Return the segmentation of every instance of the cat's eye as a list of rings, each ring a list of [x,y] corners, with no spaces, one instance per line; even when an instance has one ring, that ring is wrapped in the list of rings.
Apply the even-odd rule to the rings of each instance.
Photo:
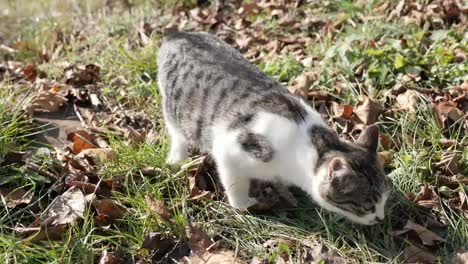
[[[368,212],[374,212],[375,210],[375,205],[369,205],[371,206],[364,207],[364,210]]]

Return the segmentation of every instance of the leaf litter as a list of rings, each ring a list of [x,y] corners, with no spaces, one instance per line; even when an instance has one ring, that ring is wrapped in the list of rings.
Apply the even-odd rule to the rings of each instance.
[[[39,172],[58,182],[63,179],[64,185],[60,183],[55,188],[61,192],[60,199],[49,204],[56,216],[47,216],[30,227],[40,231],[35,239],[59,238],[73,222],[80,221],[81,203],[90,205],[93,211],[93,218],[97,226],[111,226],[114,221],[123,217],[127,210],[112,199],[112,190],[118,188],[113,181],[100,178],[98,168],[101,161],[114,161],[118,155],[108,145],[99,143],[109,140],[105,135],[109,133],[127,140],[129,144],[136,144],[150,140],[157,143],[159,136],[155,131],[158,124],[140,112],[129,110],[114,102],[110,102],[102,93],[101,67],[96,64],[86,64],[66,65],[59,80],[45,84],[44,75],[34,64],[25,64],[21,62],[9,61],[0,65],[0,80],[10,80],[21,84],[36,85],[28,111],[33,117],[42,112],[59,114],[73,108],[83,128],[67,131],[71,145],[62,150],[61,146],[52,153],[53,159],[60,162],[59,171],[35,166]],[[318,64],[317,58],[308,57],[302,48],[316,42],[315,37],[303,33],[317,29],[323,35],[335,36],[350,19],[315,19],[310,10],[301,7],[301,1],[264,1],[235,3],[231,1],[214,1],[213,5],[203,5],[192,8],[182,7],[176,14],[169,15],[170,23],[164,24],[165,18],[137,24],[138,41],[141,46],[149,45],[151,35],[176,28],[180,30],[211,30],[241,50],[253,62],[267,60],[280,54],[291,54],[307,68],[303,73],[296,77],[289,86],[290,91],[309,101],[315,102],[326,120],[344,124],[339,130],[342,137],[352,140],[365,126],[378,123],[393,115],[394,111],[368,95],[362,95],[355,104],[344,102],[316,86],[321,73],[310,69]],[[405,89],[390,95],[398,111],[417,112],[424,100],[430,102],[444,132],[454,124],[463,121],[467,129],[468,92],[465,81],[463,85],[428,94],[404,84]],[[424,185],[420,193],[410,199],[414,204],[436,211],[440,210],[440,199],[448,199],[451,207],[466,213],[467,207],[466,192],[458,191],[456,196],[446,197],[439,193],[440,188],[466,182],[466,175],[460,174],[460,154],[452,149],[458,144],[451,139],[438,143],[446,150],[434,165],[436,181],[435,186]],[[407,23],[422,24],[429,21],[431,28],[441,28],[453,23],[466,22],[466,9],[457,1],[436,1],[424,3],[414,3],[402,0],[397,3],[385,3],[375,9],[376,13],[390,21],[401,19]],[[395,231],[398,237],[407,236],[417,241],[405,248],[403,255],[406,262],[433,262],[437,259],[430,253],[444,240],[423,226],[409,220],[402,229]],[[191,170],[188,184],[190,194],[186,204],[197,204],[207,200],[219,199],[220,186],[216,182],[216,173],[208,158]],[[189,225],[188,235],[192,252],[187,259],[197,263],[201,258],[232,263],[236,256],[233,251],[218,248],[205,233],[193,225]],[[296,198],[288,188],[274,183],[252,182],[250,193],[264,204],[260,211],[297,206]],[[142,248],[164,252],[175,245],[176,239],[157,232],[148,234],[143,243]],[[170,222],[172,215],[162,201],[146,196],[147,207],[163,221]],[[2,188],[2,198],[12,207],[30,203],[29,195],[13,194],[10,187]],[[323,254],[325,262],[344,263],[341,257],[319,245],[315,251],[302,245],[308,256]],[[57,44],[50,49],[49,59],[58,56],[63,48],[63,44],[79,35],[63,36],[63,32],[56,32]],[[393,161],[392,151],[398,151],[398,144],[385,143],[385,152],[380,152],[379,157],[382,163],[388,167]],[[265,15],[276,20],[283,30],[272,30],[265,27],[265,23],[254,21],[251,16]],[[125,77],[117,76],[109,84],[113,86],[123,88],[129,84]],[[105,263],[113,263],[114,253],[105,251],[101,259]],[[405,59],[402,55],[394,67],[405,68]],[[294,263],[286,256],[279,258],[280,263]],[[28,44],[19,42],[17,47],[7,48],[8,52],[15,52],[19,46]],[[365,73],[365,66],[355,70],[357,76]],[[338,87],[331,93],[340,94],[343,88]],[[317,257],[304,257],[302,264]],[[408,81],[419,77],[406,75]],[[459,58],[465,56],[461,51]]]

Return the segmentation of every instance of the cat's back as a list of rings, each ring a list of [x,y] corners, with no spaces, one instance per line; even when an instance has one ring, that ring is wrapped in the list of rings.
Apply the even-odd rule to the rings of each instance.
[[[169,35],[164,38],[158,53],[159,70],[163,73],[169,71],[172,66],[180,63],[187,64],[190,70],[198,70],[206,73],[210,73],[214,72],[221,73],[226,77],[233,77],[241,79],[245,81],[252,82],[256,85],[279,85],[256,67],[251,64],[235,49],[211,34],[204,32],[177,32]],[[190,69],[192,64],[195,69]],[[173,69],[172,74],[177,72]],[[181,68],[178,64],[177,68]]]

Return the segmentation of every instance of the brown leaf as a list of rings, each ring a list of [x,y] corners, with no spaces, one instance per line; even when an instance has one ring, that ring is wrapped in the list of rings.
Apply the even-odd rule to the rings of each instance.
[[[67,186],[75,186],[83,191],[84,194],[94,194],[99,195],[105,197],[110,197],[112,193],[112,184],[111,182],[110,186],[107,186],[108,181],[102,180],[104,181],[99,181],[98,185],[92,183],[80,181],[76,181],[72,180],[70,181],[66,181]]]
[[[33,64],[28,64],[22,69],[23,77],[33,82],[34,81],[35,81],[38,75],[38,73],[35,65]]]
[[[388,10],[391,5],[391,2],[388,2],[386,1],[380,4],[372,10],[376,13],[382,13]]]
[[[102,227],[100,226],[107,227],[109,226],[116,220],[111,217],[106,215],[100,214],[98,214],[93,217],[95,226]]]
[[[250,37],[246,35],[241,35],[241,37],[235,39],[237,46],[241,49],[243,49],[249,47],[249,45],[251,45],[253,39]]]
[[[40,231],[30,237],[27,239],[34,242],[46,239],[53,240],[60,240],[65,232],[67,226],[75,221],[76,219],[83,218],[85,209],[85,200],[83,195],[79,189],[71,188],[54,200],[50,206],[48,211],[37,219],[31,224],[32,228],[40,226]]]
[[[31,113],[34,112],[45,112],[47,113],[56,112],[63,106],[68,102],[68,99],[61,94],[51,90],[49,91],[41,91],[33,95],[31,99],[31,103],[28,109]]]
[[[40,223],[48,222],[47,226],[52,226],[66,224],[71,224],[77,219],[84,217],[85,209],[85,199],[83,194],[81,190],[77,188],[73,187],[65,192],[54,200],[50,206],[46,214],[40,217]]]
[[[416,112],[416,111],[420,105],[421,99],[423,96],[422,94],[414,90],[407,90],[403,93],[399,94],[396,98],[397,102],[396,104],[399,109],[411,112]]]
[[[404,249],[404,255],[405,263],[437,263],[438,259],[437,257],[428,251],[424,249],[419,248],[413,245],[412,245]]]
[[[237,13],[241,15],[245,16],[249,15],[253,13],[257,13],[261,10],[259,6],[254,2],[249,2],[243,1],[241,6],[238,10]]]
[[[433,246],[438,243],[445,242],[446,240],[433,232],[429,230],[425,227],[413,222],[414,221],[408,220],[402,230],[394,231],[390,233],[395,236],[400,236],[407,233],[412,232],[417,236],[423,245],[428,246]]]
[[[429,187],[428,185],[423,185],[422,187],[421,185],[421,190],[413,201],[414,203],[427,208],[434,209],[440,209],[439,199],[437,194],[434,191],[433,187]]]
[[[17,189],[9,188],[0,188],[0,197],[1,197],[0,201],[1,203],[4,199],[5,203],[6,204],[0,203],[0,206],[5,206],[8,208],[13,208],[21,204],[29,204],[31,201],[33,197],[33,193],[31,191],[27,191],[21,188]]]
[[[126,212],[125,208],[121,206],[116,204],[113,200],[106,198],[98,200],[96,199],[92,201],[92,203],[98,213],[104,215],[111,217],[113,220],[122,218]]]
[[[247,262],[241,260],[235,256],[235,253],[229,250],[214,248],[215,243],[212,242],[207,234],[202,230],[193,224],[189,223],[188,228],[189,243],[191,250],[190,256],[184,259],[183,263],[198,264],[226,264],[230,263],[241,264],[246,264]]]
[[[464,114],[461,110],[457,108],[457,103],[456,103],[452,101],[443,101],[438,103],[434,106],[434,110],[435,110],[438,116],[440,121],[444,124],[446,120],[450,120],[454,122],[459,120],[460,119],[464,116]]]
[[[308,97],[307,98],[313,101],[328,101],[332,99],[332,96],[326,92],[322,90],[313,90],[308,93]]]
[[[115,151],[111,148],[88,148],[88,149],[81,150],[77,156],[79,158],[87,157],[92,159],[95,164],[100,164],[104,162],[109,162],[114,161],[117,159],[117,155]]]
[[[314,82],[317,77],[316,73],[312,71],[310,71],[302,74],[295,78],[292,85],[290,86],[289,86],[288,90],[292,93],[301,97],[305,99],[307,99],[309,91],[310,85]]]
[[[354,110],[354,113],[363,124],[370,125],[375,123],[382,112],[382,109],[380,105],[368,97],[366,96],[361,96]]]
[[[447,148],[454,146],[457,144],[457,141],[452,139],[441,139],[440,138],[439,143],[442,147]]]
[[[23,165],[26,163],[23,161],[23,157],[25,153],[26,152],[9,151],[3,155],[3,159],[1,163],[0,162],[0,166],[6,166],[12,164],[16,164]]]
[[[378,153],[378,158],[381,164],[385,167],[391,164],[392,163],[394,158],[392,152],[388,151],[383,151]]]
[[[215,167],[214,160],[209,156],[207,156],[202,159],[202,163],[197,165],[197,167],[192,170],[192,173],[189,178],[189,186],[190,194],[189,199],[186,201],[190,203],[196,202],[200,200],[210,200],[213,196],[213,192],[217,189],[214,175],[217,173]]]
[[[453,175],[454,175],[458,174],[459,170],[459,161],[460,161],[462,157],[459,153],[449,152],[444,152],[441,157],[441,161],[438,162],[434,165],[438,168],[441,168],[443,172]]]
[[[68,67],[64,70],[65,74],[64,73],[65,79],[65,83],[78,87],[81,87],[88,84],[92,84],[96,82],[99,78],[100,72],[100,67],[93,64],[89,64],[84,66],[80,65],[73,65]]]
[[[194,203],[198,202],[202,200],[210,200],[212,199],[214,195],[212,192],[208,191],[201,191],[200,193],[192,196],[192,195],[186,200],[188,204]],[[181,203],[180,205],[182,205]]]
[[[156,250],[160,252],[166,252],[169,248],[175,244],[175,240],[171,237],[165,237],[160,233],[149,233],[145,238],[142,244],[141,248],[143,248],[151,250]]]
[[[94,144],[93,139],[94,141],[94,136],[91,134],[83,130],[77,130],[77,131],[69,133],[67,137],[67,140],[74,142],[73,143],[72,151],[76,154],[78,154],[84,150],[93,148],[97,147]]]
[[[461,174],[458,174],[454,176],[446,176],[438,174],[435,175],[437,185],[444,185],[456,187],[460,185],[461,184],[468,184],[468,177],[465,176]]]
[[[352,115],[353,111],[353,107],[350,105],[345,104],[345,105],[340,104],[336,102],[332,102],[332,107],[333,113],[335,117],[340,117],[346,119],[347,119]]]
[[[61,240],[66,230],[67,225],[65,224],[59,224],[55,225],[51,225],[53,226],[47,225],[41,225],[40,227],[40,231],[35,234],[31,235],[27,240],[32,240],[30,241],[35,242],[43,240]]]
[[[158,200],[155,200],[152,196],[148,195],[146,195],[145,198],[147,204],[150,210],[157,214],[161,219],[167,222],[168,220],[169,222],[172,216],[171,215],[171,214],[167,208],[162,201]]]
[[[388,150],[390,149],[392,144],[392,140],[388,135],[383,133],[379,133],[379,141],[380,145],[384,150]]]
[[[189,242],[192,253],[197,254],[195,255],[200,255],[204,254],[207,250],[213,243],[207,234],[201,229],[196,225],[189,223],[188,226],[188,230]]]
[[[464,215],[468,218],[468,197],[465,191],[462,190],[458,192],[459,196],[460,197],[450,198],[449,201],[449,205],[454,208],[461,210]]]
[[[128,82],[124,76],[120,75],[116,77],[109,82],[109,85],[112,86],[118,87],[125,86],[129,83]]]

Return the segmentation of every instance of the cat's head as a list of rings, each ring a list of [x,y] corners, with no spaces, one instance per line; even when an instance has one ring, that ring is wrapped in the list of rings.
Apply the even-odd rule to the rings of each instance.
[[[384,207],[387,199],[390,192],[390,188],[387,182],[382,168],[378,160],[377,151],[378,141],[379,135],[377,127],[371,126],[364,130],[355,143],[350,143],[339,141],[337,137],[335,139],[327,138],[335,142],[323,142],[332,146],[321,158],[321,164],[318,169],[318,173],[321,180],[317,187],[316,193],[318,202],[321,206],[328,210],[342,215],[354,222],[367,225],[372,225],[383,221],[384,217]]]

